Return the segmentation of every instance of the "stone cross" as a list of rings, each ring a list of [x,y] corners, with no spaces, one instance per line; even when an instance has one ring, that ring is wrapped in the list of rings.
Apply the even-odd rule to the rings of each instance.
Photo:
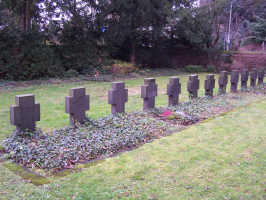
[[[15,125],[16,127],[17,132],[22,132],[27,130],[31,131],[35,131],[37,121],[40,121],[40,104],[36,103],[35,102],[35,96],[31,94],[27,95],[19,95],[15,97],[15,103],[16,105],[10,107],[10,118],[11,124]]]
[[[189,96],[192,98],[197,98],[198,96],[199,82],[198,75],[190,75],[189,78],[189,80],[187,84],[187,89],[189,93]]]
[[[168,103],[169,108],[171,106],[173,106],[178,105],[179,101],[179,95],[181,92],[181,84],[179,82],[179,78],[175,77],[171,77],[169,80],[169,84],[167,86]]]
[[[228,73],[227,71],[223,71],[221,72],[220,72],[218,84],[219,84],[219,94],[224,94],[226,93],[226,89],[228,81]]]
[[[231,81],[230,79],[231,85],[231,92],[235,93],[236,92],[237,92],[238,83],[239,79],[239,71],[235,70],[234,69],[231,73]]]
[[[258,84],[261,85],[263,84],[264,80],[264,70],[263,69],[259,71],[258,74]]]
[[[158,87],[156,83],[156,79],[152,78],[145,78],[144,80],[144,84],[145,85],[141,86],[141,99],[142,97],[144,102],[143,105],[143,110],[147,110],[152,109],[155,107],[155,98],[157,95],[157,93]]]
[[[113,83],[112,84],[112,88],[109,92],[108,90],[108,103],[112,105],[112,114],[120,113],[124,113],[125,111],[125,104],[128,100],[128,89],[125,89],[125,83],[123,82],[115,82]]]
[[[215,79],[213,74],[209,74],[209,76],[208,74],[204,83],[205,91],[205,96],[208,96],[213,97],[213,90],[215,87]]]
[[[86,89],[83,87],[79,87],[81,88],[71,88],[70,91],[70,96],[65,97],[65,111],[70,114],[69,121],[70,121],[70,125],[75,126],[77,122],[78,123],[83,123],[86,119],[86,111],[90,109],[90,99],[89,95],[86,95]]]
[[[256,85],[257,76],[257,72],[255,69],[251,71],[250,74],[250,87],[253,87],[253,89]]]
[[[249,74],[248,70],[244,69],[245,70],[241,71],[241,89],[243,90],[247,89],[247,83],[249,75]]]

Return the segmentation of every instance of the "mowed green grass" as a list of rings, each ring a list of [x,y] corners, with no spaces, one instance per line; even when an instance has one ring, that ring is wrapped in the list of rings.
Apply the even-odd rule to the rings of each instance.
[[[26,88],[20,88],[9,90],[0,90],[0,141],[13,131],[16,128],[10,124],[9,115],[9,109],[10,105],[14,104],[14,99],[16,95],[29,94],[34,94],[37,102],[41,103],[41,121],[37,123],[38,127],[45,131],[50,131],[57,128],[61,128],[67,126],[69,122],[68,118],[68,114],[65,113],[65,96],[67,96],[70,88],[77,87],[86,87],[87,92],[90,96],[90,101],[91,109],[87,113],[88,117],[95,118],[102,117],[110,114],[112,108],[108,104],[108,98],[107,100],[108,91],[111,87],[111,83],[103,82],[83,82],[79,83],[70,83],[54,85],[55,84],[49,84],[37,86],[33,86]],[[143,85],[143,78],[137,78],[139,79],[125,80],[126,86],[129,90],[129,100],[126,106],[126,111],[129,112],[142,109],[143,101],[140,97],[140,86]],[[169,77],[164,76],[162,77],[156,77],[159,91],[158,97],[156,99],[156,106],[168,106],[168,98],[166,95],[166,89]],[[189,74],[184,74],[178,75],[178,71],[175,75],[180,78],[180,82],[182,85],[182,92],[180,96],[180,101],[188,101],[187,83]],[[204,95],[204,81],[207,74],[204,73],[199,75],[200,81],[199,97]],[[215,94],[218,90],[217,80],[216,85]],[[219,78],[216,75],[216,80]]]
[[[0,164],[0,199],[23,199],[80,200],[88,200],[126,199],[153,200],[159,199],[172,200],[204,199],[221,200],[227,199],[234,200],[261,200],[266,199],[265,185],[266,175],[266,111],[266,101],[262,100],[224,115],[188,128],[180,132],[145,145],[133,151],[124,153],[116,157],[107,159],[97,165],[84,169],[80,172],[68,175],[62,178],[49,178],[53,183],[37,187],[31,184],[23,182],[20,177],[15,175]]]

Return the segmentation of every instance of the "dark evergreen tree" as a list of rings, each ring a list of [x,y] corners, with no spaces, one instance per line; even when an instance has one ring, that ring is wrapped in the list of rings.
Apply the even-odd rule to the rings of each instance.
[[[112,0],[108,6],[102,11],[103,18],[107,27],[106,38],[112,45],[116,46],[127,45],[130,50],[130,61],[135,64],[136,60],[136,49],[138,45],[142,45],[143,39],[147,39],[150,41],[155,41],[159,38],[162,33],[163,29],[167,23],[167,19],[170,6],[171,6],[168,0]]]

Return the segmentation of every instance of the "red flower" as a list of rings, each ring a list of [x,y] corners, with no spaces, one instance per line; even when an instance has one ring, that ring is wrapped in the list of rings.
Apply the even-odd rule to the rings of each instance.
[[[168,116],[172,115],[172,112],[169,110],[167,110],[165,111],[159,116],[167,118]]]

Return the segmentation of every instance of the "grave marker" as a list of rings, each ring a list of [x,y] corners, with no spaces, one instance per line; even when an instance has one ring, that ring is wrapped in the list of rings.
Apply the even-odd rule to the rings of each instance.
[[[230,79],[231,85],[231,92],[235,93],[236,92],[237,92],[238,83],[239,79],[239,71],[235,70],[234,69],[231,73],[231,81]]]
[[[249,75],[249,74],[248,70],[244,69],[245,70],[241,71],[241,89],[243,90],[247,89],[247,83]]]
[[[143,110],[147,110],[152,109],[155,107],[155,98],[157,95],[158,85],[157,87],[156,80],[153,78],[145,78],[144,80],[144,84],[145,85],[141,86],[141,98],[143,98]]]
[[[254,68],[250,73],[250,87],[254,88],[256,86],[257,76],[257,72]]]
[[[81,88],[74,88],[70,89],[70,96],[67,96],[65,99],[65,111],[70,114],[70,119],[69,117],[70,123],[70,125],[75,126],[77,122],[78,123],[83,123],[86,119],[86,111],[90,109],[90,99],[89,95],[86,95],[86,89],[83,87],[79,87]]]
[[[228,81],[228,73],[227,71],[223,71],[221,72],[220,72],[218,84],[219,84],[219,94],[224,94],[226,93],[226,89]]]
[[[260,70],[258,73],[258,84],[261,85],[263,84],[264,80],[264,70]]]
[[[173,106],[178,105],[179,101],[179,95],[181,92],[181,84],[179,82],[179,78],[175,77],[171,77],[169,80],[169,84],[167,86],[168,103],[169,108],[171,106]]]
[[[35,102],[35,96],[31,94],[27,95],[17,95],[15,98],[15,103],[16,105],[10,107],[10,118],[11,124],[15,125],[16,127],[17,132],[22,132],[26,130],[33,131],[35,130],[37,121],[40,121],[40,104],[36,103]]]
[[[209,74],[209,76],[208,74],[204,83],[205,91],[205,95],[208,96],[213,97],[213,90],[215,87],[215,79],[213,74]]]
[[[187,85],[187,89],[189,93],[190,98],[197,98],[198,96],[199,82],[198,75],[190,75],[189,78]]]
[[[120,113],[124,113],[125,111],[125,104],[128,100],[128,89],[125,89],[125,83],[123,82],[115,82],[113,83],[112,84],[112,88],[109,92],[108,90],[108,103],[112,105],[112,114]]]

